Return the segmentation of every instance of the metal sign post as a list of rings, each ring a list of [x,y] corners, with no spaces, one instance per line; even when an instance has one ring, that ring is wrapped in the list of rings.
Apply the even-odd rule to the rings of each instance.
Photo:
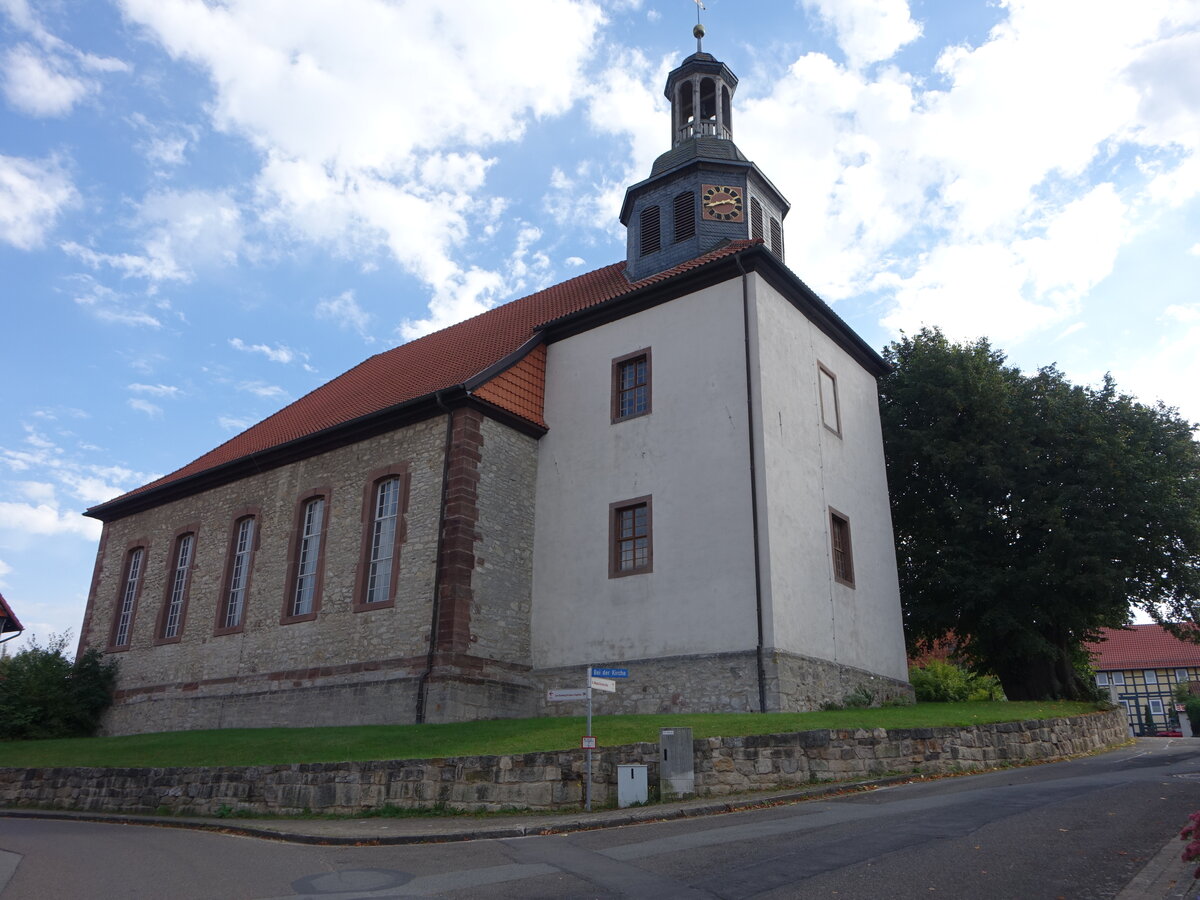
[[[585,791],[586,789],[585,811],[590,812],[592,808],[592,759],[593,751],[590,746],[585,750],[586,758],[585,762],[586,770]],[[586,735],[592,736],[592,691],[590,686],[591,674],[591,666],[587,666],[584,682],[589,685],[587,692],[587,718]]]

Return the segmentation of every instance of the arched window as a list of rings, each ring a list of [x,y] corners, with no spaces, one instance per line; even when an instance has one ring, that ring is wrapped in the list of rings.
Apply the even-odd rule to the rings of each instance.
[[[257,547],[258,523],[256,514],[245,514],[235,519],[227,561],[222,598],[218,610],[215,634],[225,634],[241,631],[243,627],[249,592],[254,554]]]
[[[722,108],[722,119],[725,132],[721,137],[731,137],[732,125],[731,100],[730,93],[727,85],[722,84],[721,98]]]
[[[132,628],[141,587],[146,550],[146,546],[135,546],[128,551],[118,597],[116,613],[113,624],[109,650],[128,649],[130,645]]]
[[[361,555],[357,572],[353,608],[355,612],[381,608],[393,605],[400,573],[401,548],[404,540],[404,521],[408,499],[408,468],[405,463],[371,472],[370,480],[364,489],[362,518],[364,526]]]
[[[307,492],[298,506],[289,565],[289,583],[281,622],[285,624],[315,619],[320,607],[328,514],[328,489]]]
[[[700,104],[699,118],[705,121],[716,120],[716,82],[711,78],[703,78],[700,83]]]
[[[681,127],[686,125],[691,122],[694,116],[694,89],[691,81],[685,81],[680,88],[679,123]]]
[[[640,255],[644,256],[657,252],[661,249],[661,233],[660,208],[656,206],[648,206],[641,211],[639,226],[640,246]]]
[[[674,221],[674,241],[679,242],[694,237],[696,232],[695,193],[688,190],[675,196],[673,205]]]
[[[173,642],[179,639],[183,625],[194,557],[195,542],[195,531],[188,531],[177,536],[169,563],[164,601],[158,624],[158,642]]]

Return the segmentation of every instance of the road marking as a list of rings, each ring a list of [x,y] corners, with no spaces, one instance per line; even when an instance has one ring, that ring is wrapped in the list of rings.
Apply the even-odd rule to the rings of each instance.
[[[20,854],[8,851],[0,850],[0,895],[4,891],[9,881],[15,873],[22,858]]]

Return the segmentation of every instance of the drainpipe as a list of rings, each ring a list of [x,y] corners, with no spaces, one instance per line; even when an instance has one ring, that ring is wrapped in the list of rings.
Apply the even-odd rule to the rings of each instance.
[[[743,319],[747,415],[747,428],[751,498],[754,571],[757,636],[756,655],[757,675],[760,712],[767,713],[766,694],[766,678],[764,658],[764,626],[758,504],[757,490],[756,451],[754,436],[754,403],[752,383],[752,370],[749,328],[750,316],[749,305],[748,275],[739,253],[733,257],[741,274],[742,284]]]
[[[427,683],[434,665],[439,627],[441,572],[440,566],[443,550],[444,523],[447,504],[448,482],[451,452],[453,440],[453,412],[442,400],[442,391],[436,391],[435,402],[445,411],[447,422],[444,449],[440,515],[438,519],[438,534],[435,555],[435,574],[433,587],[431,628],[425,668],[418,681],[415,715],[415,723],[420,724],[425,723],[427,694]]]

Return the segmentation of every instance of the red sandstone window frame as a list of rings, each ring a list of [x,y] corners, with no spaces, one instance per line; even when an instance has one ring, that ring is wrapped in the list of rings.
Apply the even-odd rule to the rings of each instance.
[[[855,588],[855,579],[850,520],[845,514],[829,506],[829,520],[832,570],[835,582],[850,588]]]
[[[652,494],[612,503],[609,508],[609,570],[608,574],[610,579],[653,572],[653,535]],[[623,526],[627,515],[635,517],[639,509],[645,509],[645,526],[644,535],[637,532],[636,527],[628,534],[623,533]],[[634,551],[634,566],[622,569],[622,552],[628,544]],[[636,540],[643,536],[646,542],[644,563],[637,565]]]
[[[842,420],[840,406],[840,396],[837,375],[823,363],[817,362],[818,371],[817,386],[821,417],[824,427],[838,437],[843,438]],[[832,410],[828,410],[822,383],[822,376],[828,376],[832,389]],[[834,424],[830,425],[830,418]]]
[[[280,625],[311,621],[317,618],[321,607],[329,526],[332,516],[331,489],[328,485],[312,488],[301,493],[296,503],[292,530],[289,542],[288,573],[280,621]],[[312,597],[312,610],[305,613],[294,613],[301,551],[304,543],[304,532],[307,510],[310,503],[317,500],[323,500],[322,519],[318,533],[319,542],[314,571],[315,578]]]
[[[221,593],[216,612],[213,636],[241,633],[244,629],[251,598],[254,564],[260,541],[262,520],[260,507],[250,506],[234,511],[221,584]],[[242,590],[241,608],[238,623],[232,626],[225,626],[228,615],[230,596],[233,586],[238,543],[242,524],[247,521],[254,522],[246,564],[245,578]]]
[[[149,542],[143,538],[129,543],[125,549],[114,609],[114,613],[106,652],[124,652],[131,648],[137,610],[145,581],[146,566],[149,560]],[[126,627],[125,641],[121,645],[117,643],[134,555],[139,552],[137,573],[130,602],[129,618]]]
[[[361,519],[362,523],[361,548],[356,573],[352,610],[356,612],[384,609],[394,607],[401,566],[402,548],[407,538],[407,514],[410,490],[410,471],[407,462],[372,471],[364,488]],[[372,561],[378,494],[380,486],[393,479],[397,479],[399,491],[395,526],[391,549],[391,568],[386,596],[382,601],[367,602],[367,598]]]
[[[610,407],[611,423],[615,424],[650,414],[653,408],[652,401],[652,357],[651,348],[647,347],[611,360],[611,396]],[[621,415],[623,396],[628,395],[634,396],[640,387],[645,387],[645,408]],[[638,362],[644,362],[644,381],[629,388],[623,388],[623,374],[628,367],[636,366]]]
[[[177,643],[181,640],[185,626],[192,579],[196,563],[199,523],[191,523],[175,531],[171,543],[171,552],[166,561],[166,573],[163,598],[155,624],[155,645]],[[189,555],[181,589],[177,628],[173,636],[167,636],[166,631],[169,624],[170,610],[178,577],[179,561],[180,552],[186,538],[190,538],[188,550]]]

